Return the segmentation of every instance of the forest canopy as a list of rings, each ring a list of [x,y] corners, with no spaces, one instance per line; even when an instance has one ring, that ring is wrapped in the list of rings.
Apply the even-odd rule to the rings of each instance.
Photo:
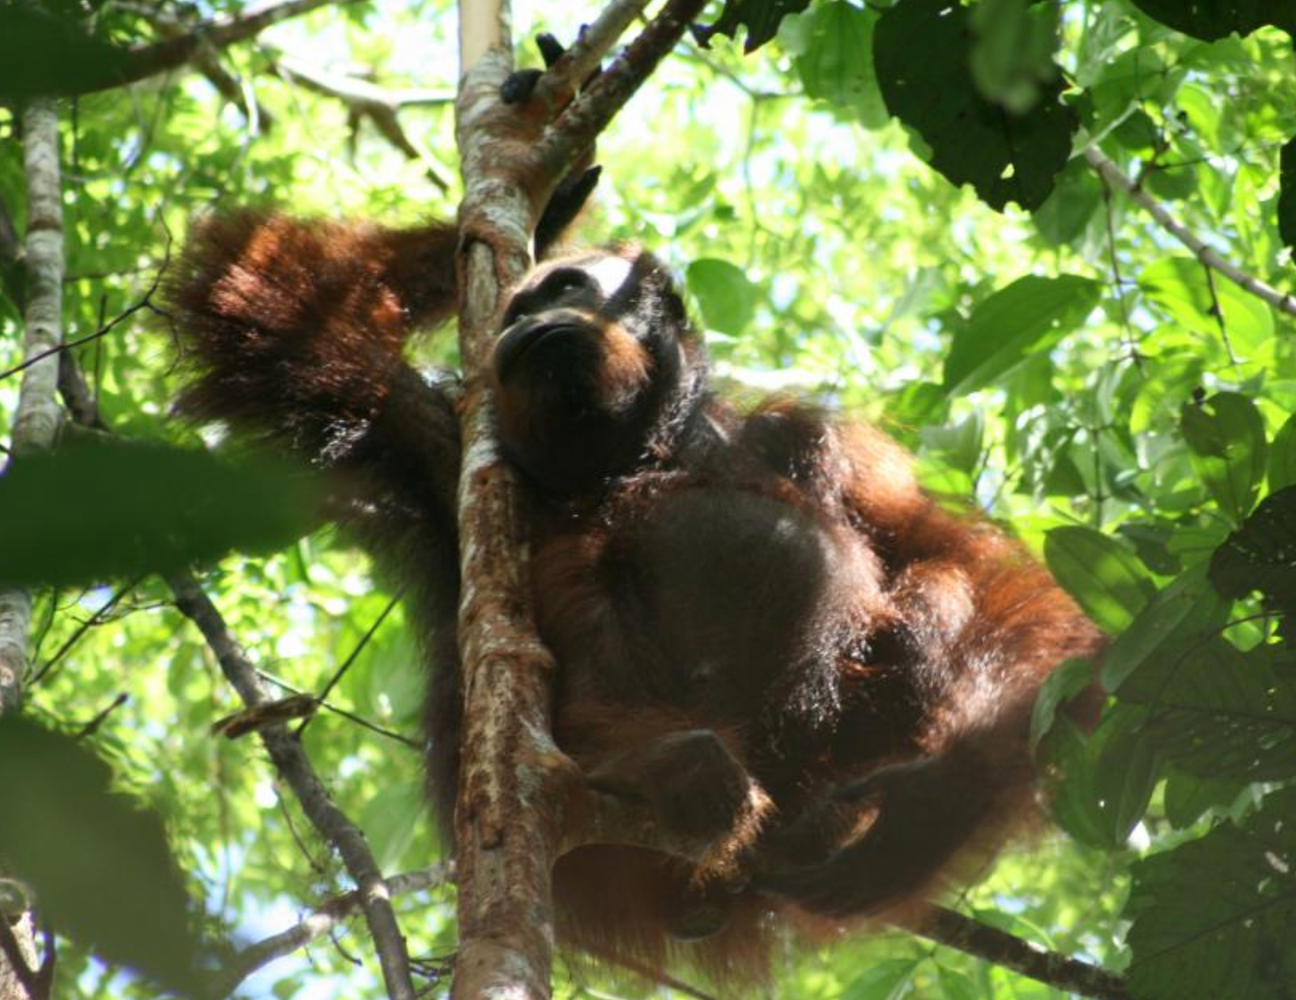
[[[880,426],[917,454],[923,486],[952,505],[975,505],[1026,543],[1113,642],[1099,670],[1107,707],[1091,733],[1061,710],[1092,679],[1092,664],[1064,663],[1035,708],[1032,738],[1052,826],[1005,853],[975,886],[947,900],[945,924],[846,936],[782,953],[771,995],[816,998],[1059,996],[1276,1000],[1296,993],[1296,669],[1290,613],[1296,610],[1296,61],[1296,5],[1288,1],[1071,0],[726,0],[710,4],[597,139],[603,180],[572,241],[643,244],[676,272],[724,393],[743,402],[786,391]],[[0,430],[8,444],[0,500],[0,907],[0,997],[285,996],[393,995],[391,939],[416,989],[448,994],[458,940],[455,887],[426,811],[421,749],[423,667],[400,591],[322,514],[330,484],[176,417],[176,337],[161,289],[193,218],[248,205],[394,225],[454,216],[465,191],[455,130],[458,11],[446,0],[217,3],[0,0]],[[567,954],[554,965],[556,996],[707,995],[708,985],[642,969],[610,974]],[[519,66],[539,67],[535,33],[572,41],[606,3],[515,3],[512,41]],[[417,340],[420,367],[458,367],[456,338],[446,329]],[[388,888],[392,906],[359,900],[360,870]]]

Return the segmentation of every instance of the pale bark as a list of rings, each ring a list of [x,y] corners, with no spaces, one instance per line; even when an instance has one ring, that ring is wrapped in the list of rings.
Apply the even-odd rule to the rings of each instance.
[[[24,251],[25,284],[26,288],[24,357],[44,356],[23,372],[10,446],[15,460],[53,445],[62,415],[57,402],[58,358],[54,352],[62,341],[61,307],[64,266],[57,104],[53,99],[34,99],[22,111],[28,219]],[[0,591],[0,715],[18,711],[21,705],[31,618],[31,593],[24,588]],[[14,916],[0,911],[0,936],[0,1000],[37,1000],[47,985],[38,974],[31,913]]]
[[[40,361],[23,370],[10,447],[15,458],[49,447],[54,442],[61,416],[57,400],[58,358],[56,352],[62,340],[62,283],[64,267],[57,107],[54,99],[35,99],[23,110],[24,162],[27,190],[28,220],[25,244],[26,299],[24,357],[42,356]],[[0,592],[0,714],[14,709],[20,704],[31,612],[31,594],[23,588]]]

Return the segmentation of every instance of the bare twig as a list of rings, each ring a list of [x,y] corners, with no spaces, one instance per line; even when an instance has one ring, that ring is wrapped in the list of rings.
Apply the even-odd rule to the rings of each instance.
[[[1203,265],[1219,273],[1243,289],[1290,316],[1296,316],[1296,297],[1280,291],[1230,262],[1181,223],[1163,206],[1154,199],[1094,145],[1084,151],[1085,160],[1098,172],[1105,182],[1123,191],[1196,256]]]
[[[97,713],[75,733],[74,739],[81,740],[93,735],[102,725],[105,720],[118,708],[127,703],[129,697],[125,692],[121,692],[104,708]]]
[[[287,57],[279,56],[275,62],[276,67],[286,79],[297,82],[308,89],[343,102],[355,116],[369,118],[388,141],[410,160],[421,164],[430,182],[444,193],[449,191],[449,184],[428,156],[411,141],[399,122],[398,113],[403,107],[449,105],[455,100],[453,94],[443,91],[423,89],[388,89],[351,77],[328,73]]]
[[[221,63],[218,49],[208,41],[202,40],[191,61],[194,66],[224,98],[241,111],[253,134],[269,131],[273,123],[272,116],[256,102],[254,95],[249,87]],[[186,34],[184,22],[165,6],[160,6],[155,9],[145,8],[138,12],[149,21],[165,39],[178,39]]]
[[[335,848],[355,883],[382,970],[388,997],[392,1000],[415,1000],[407,950],[391,904],[390,893],[362,831],[338,808],[315,772],[302,746],[281,723],[258,731],[276,769],[292,788],[303,810],[324,840]],[[223,674],[250,708],[271,700],[255,668],[235,640],[219,611],[191,575],[174,572],[165,578],[175,596],[177,608],[196,625],[216,657]]]
[[[114,592],[108,601],[82,622],[37,672],[30,678],[29,685],[34,686],[42,682],[84,636],[90,629],[104,622],[122,600],[132,593],[142,580],[142,577],[137,577]]]
[[[124,61],[112,67],[111,72],[79,81],[78,93],[91,93],[137,82],[166,71],[178,68],[192,61],[208,47],[218,49],[253,37],[273,25],[325,6],[342,6],[355,0],[284,0],[284,2],[264,2],[251,4],[236,15],[214,19],[196,26],[183,35],[128,50]]]
[[[315,697],[321,704],[345,675],[360,654],[367,646],[384,622],[400,601],[403,594],[403,590],[396,592],[349,654],[339,666],[322,690]],[[313,716],[309,716],[302,721],[295,734],[299,739],[309,724]]]
[[[943,907],[932,906],[923,917],[901,923],[903,928],[939,944],[959,950],[1060,990],[1102,1000],[1128,1000],[1129,994],[1125,980],[1103,969],[1039,947],[1003,931]]]
[[[291,954],[310,942],[332,932],[341,921],[361,907],[361,896],[356,890],[332,898],[295,925],[244,948],[222,969],[213,976],[209,996],[222,997],[232,992],[244,979],[273,961]],[[434,888],[445,883],[451,876],[451,867],[445,862],[422,870],[398,874],[385,880],[386,890],[393,898]]]

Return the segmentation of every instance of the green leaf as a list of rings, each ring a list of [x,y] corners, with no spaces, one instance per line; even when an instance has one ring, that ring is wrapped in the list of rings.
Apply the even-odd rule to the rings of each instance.
[[[741,334],[753,317],[759,296],[759,288],[748,279],[744,271],[729,261],[705,258],[692,262],[687,269],[686,278],[689,289],[697,299],[706,327],[735,336]]]
[[[1284,423],[1275,436],[1269,449],[1268,470],[1268,485],[1271,492],[1276,492],[1286,487],[1296,485],[1296,413]]]
[[[160,817],[126,796],[112,791],[110,768],[77,739],[40,728],[28,719],[10,717],[0,720],[0,855],[5,859],[6,872],[32,884],[40,907],[60,933],[92,948],[108,962],[125,964],[175,989],[194,984],[197,944],[186,890],[167,843]]]
[[[1072,110],[1061,102],[1061,75],[1057,68],[1051,82],[1041,85],[1037,104],[1020,114],[987,99],[977,89],[970,66],[974,39],[967,9],[955,0],[906,0],[883,13],[874,32],[874,61],[878,82],[889,111],[920,135],[931,151],[930,165],[956,185],[971,183],[981,199],[999,211],[1013,200],[1029,211],[1040,207],[1052,192],[1055,175],[1067,164],[1078,122]]]
[[[194,561],[211,560],[235,548],[265,551],[283,546],[309,529],[317,504],[315,481],[297,470],[267,460],[229,462],[208,453],[149,443],[87,441],[70,444],[52,452],[22,457],[0,480],[0,582],[10,585],[37,583],[70,584],[173,570]]]
[[[750,53],[774,37],[783,18],[804,10],[809,6],[809,0],[725,0],[725,5],[718,20],[709,26],[693,25],[692,33],[702,47],[708,47],[716,33],[736,40],[738,30],[743,27],[747,29],[743,52]]]
[[[1052,4],[1038,4],[1031,0],[982,0],[970,9],[974,40],[969,59],[972,74],[981,95],[1012,113],[1026,114],[1039,103],[1041,91],[1058,79],[1058,68],[1052,58],[1058,46],[1058,13]]]
[[[1054,191],[1032,215],[1040,236],[1051,245],[1057,247],[1069,244],[1080,237],[1102,202],[1102,187],[1093,170],[1081,158],[1071,162],[1057,177]]]
[[[877,15],[874,11],[861,9],[843,0],[831,0],[797,18],[798,51],[795,66],[808,96],[828,101],[854,113],[867,128],[881,128],[890,118],[878,87],[873,65],[872,42]]]
[[[1095,282],[1072,274],[1051,278],[1025,276],[996,292],[978,306],[967,324],[956,331],[944,367],[944,385],[949,393],[967,393],[990,384],[1031,355],[1050,348],[1082,323],[1098,302],[1101,287]]]
[[[1192,454],[1193,465],[1218,504],[1235,523],[1240,522],[1253,507],[1266,471],[1267,445],[1263,418],[1250,398],[1239,393],[1221,392],[1202,401],[1190,401],[1181,407],[1181,430]]]
[[[1290,946],[1296,934],[1296,879],[1290,861],[1296,857],[1296,788],[1286,788],[1267,795],[1261,809],[1240,825],[1224,822],[1200,839],[1137,862],[1132,868],[1133,884],[1124,915],[1133,921],[1126,938],[1134,954],[1129,971],[1130,994],[1148,1000],[1182,1000],[1187,997],[1209,997],[1213,1000],[1286,1000],[1296,992],[1296,950]]]
[[[1234,32],[1245,36],[1265,25],[1271,25],[1296,35],[1296,10],[1290,0],[1131,0],[1132,4],[1161,23],[1196,38],[1207,41],[1220,39]]]
[[[1144,712],[1123,710],[1109,713],[1104,722],[1109,729],[1095,763],[1093,785],[1099,812],[1105,821],[1104,832],[1109,846],[1123,845],[1145,813],[1157,781],[1158,756],[1155,744],[1144,729],[1146,717]]]
[[[427,811],[426,799],[421,781],[408,781],[389,784],[368,800],[359,818],[359,823],[372,847],[379,868],[385,872],[395,869],[414,840],[418,830],[418,824]]]
[[[1204,779],[1183,770],[1173,769],[1167,778],[1164,791],[1164,802],[1167,820],[1177,829],[1186,829],[1196,822],[1211,807],[1226,806],[1236,799],[1240,784],[1236,781]]]
[[[1137,558],[1117,541],[1094,530],[1080,526],[1065,526],[1047,532],[1044,548],[1045,559],[1050,569],[1062,585],[1108,634],[1118,634],[1128,628],[1155,590]]]
[[[920,433],[924,453],[936,454],[944,464],[952,469],[963,472],[971,476],[979,465],[983,450],[984,418],[980,412],[972,412],[962,421],[952,426],[924,427]]]
[[[1060,709],[1094,684],[1095,676],[1094,664],[1088,659],[1073,658],[1062,663],[1051,672],[1041,687],[1032,711],[1030,738],[1032,748],[1037,747],[1053,728]]]
[[[1272,311],[1266,303],[1221,279],[1212,279],[1200,262],[1191,257],[1171,256],[1144,268],[1138,279],[1139,286],[1148,298],[1164,309],[1181,325],[1223,346],[1223,337],[1227,336],[1231,348],[1239,360],[1246,361],[1272,350],[1274,327]]]
[[[1268,607],[1283,613],[1296,612],[1296,486],[1284,488],[1266,498],[1238,530],[1232,533],[1211,559],[1209,573],[1212,582],[1226,597],[1241,598],[1255,591],[1261,592]]]
[[[43,93],[73,94],[89,86],[108,85],[130,59],[129,51],[114,46],[86,31],[82,12],[74,8],[61,12],[54,3],[0,3],[0,97],[24,98]]]
[[[1280,193],[1277,205],[1277,217],[1280,236],[1285,246],[1296,249],[1296,137],[1282,146],[1280,157]]]
[[[1261,645],[1245,653],[1218,636],[1207,635],[1181,645],[1163,647],[1129,676],[1118,695],[1124,704],[1145,706],[1151,714],[1144,732],[1164,758],[1199,778],[1245,781],[1284,781],[1296,776],[1296,660],[1284,646]]]
[[[1064,716],[1060,716],[1041,745],[1040,754],[1050,813],[1056,823],[1072,837],[1083,843],[1102,848],[1112,847],[1109,837],[1110,823],[1102,811],[1094,784],[1094,761],[1091,753],[1102,737],[1102,727],[1090,740],[1075,722]]]
[[[913,973],[918,963],[911,958],[886,959],[872,964],[867,971],[848,984],[841,993],[842,1000],[898,1000],[911,990]]]
[[[1159,650],[1196,642],[1223,624],[1231,603],[1223,600],[1208,580],[1205,565],[1198,565],[1187,571],[1153,597],[1124,632],[1114,641],[1103,658],[1101,674],[1102,685],[1108,693],[1119,693],[1127,678]]]

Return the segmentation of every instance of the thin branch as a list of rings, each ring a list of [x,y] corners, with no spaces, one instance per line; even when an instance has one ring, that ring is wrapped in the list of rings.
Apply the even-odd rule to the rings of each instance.
[[[1084,151],[1085,158],[1107,183],[1123,191],[1137,204],[1151,214],[1154,219],[1194,254],[1203,265],[1219,273],[1243,289],[1288,315],[1296,317],[1296,298],[1273,287],[1227,260],[1182,224],[1163,206],[1145,192],[1138,183],[1127,175],[1094,145]]]
[[[255,972],[274,961],[291,954],[312,941],[332,932],[342,921],[361,907],[361,896],[356,890],[329,899],[312,913],[291,927],[244,948],[213,977],[209,995],[213,997],[223,997],[233,992],[242,981]],[[393,898],[437,887],[445,883],[451,876],[451,865],[442,863],[424,869],[395,875],[385,880],[385,889]]]
[[[77,740],[82,740],[94,734],[101,727],[103,723],[115,710],[128,702],[129,696],[124,692],[120,692],[109,705],[102,709],[77,731],[73,738]]]
[[[304,695],[316,701],[318,709],[329,712],[357,725],[377,735],[416,751],[422,752],[425,747],[425,742],[385,728],[355,713],[332,704],[306,691],[275,677],[264,670],[259,670],[258,674],[264,681],[281,690],[293,695]]]
[[[386,619],[399,603],[403,595],[403,587],[395,593],[369,628],[315,698],[321,704],[341,680],[373,638]],[[313,717],[308,717],[302,721],[295,734],[300,739]]]
[[[449,183],[441,174],[432,160],[411,141],[399,122],[398,113],[404,107],[446,105],[453,103],[454,95],[444,91],[425,89],[403,89],[389,90],[363,80],[326,72],[306,65],[288,57],[279,56],[274,64],[285,79],[296,82],[317,93],[342,101],[355,116],[369,118],[388,141],[410,160],[421,164],[430,182],[445,194],[449,191]]]
[[[571,99],[578,89],[598,68],[612,47],[648,4],[648,0],[612,0],[595,21],[582,31],[579,38],[567,49],[557,63],[542,76],[532,97],[556,109]]]
[[[706,0],[669,0],[636,39],[580,94],[565,108],[537,145],[535,154],[547,176],[560,176],[577,151],[588,147],[650,75],[664,56],[674,48],[688,27],[706,5]]]
[[[192,60],[194,66],[226,100],[241,111],[253,134],[268,132],[274,123],[272,117],[256,100],[249,86],[221,63],[218,50],[210,42],[202,40]],[[176,39],[186,34],[184,23],[174,12],[163,7],[155,9],[146,9],[139,11],[165,39]]]
[[[108,601],[82,622],[37,672],[30,679],[29,686],[35,686],[43,681],[85,635],[89,630],[105,622],[117,606],[139,586],[143,578],[136,577],[114,592]]]
[[[390,893],[362,831],[336,806],[300,744],[281,723],[258,731],[276,769],[291,786],[303,810],[322,837],[337,850],[349,874],[354,880],[383,973],[388,997],[392,1000],[417,1000],[410,974],[408,953],[391,904]],[[253,664],[247,659],[215,605],[190,574],[174,573],[165,577],[175,596],[177,608],[196,625],[216,657],[223,674],[250,708],[271,700]]]
[[[253,37],[273,25],[325,6],[343,6],[356,0],[285,0],[285,2],[263,2],[250,5],[236,15],[212,19],[196,26],[183,35],[126,50],[123,61],[97,77],[79,81],[78,94],[90,93],[138,82],[163,72],[181,67],[195,60],[204,50],[219,49]]]
[[[1124,979],[1103,969],[1048,950],[944,907],[933,906],[921,917],[899,923],[902,928],[944,946],[964,952],[1060,990],[1103,1000],[1129,1000],[1128,988]]]

